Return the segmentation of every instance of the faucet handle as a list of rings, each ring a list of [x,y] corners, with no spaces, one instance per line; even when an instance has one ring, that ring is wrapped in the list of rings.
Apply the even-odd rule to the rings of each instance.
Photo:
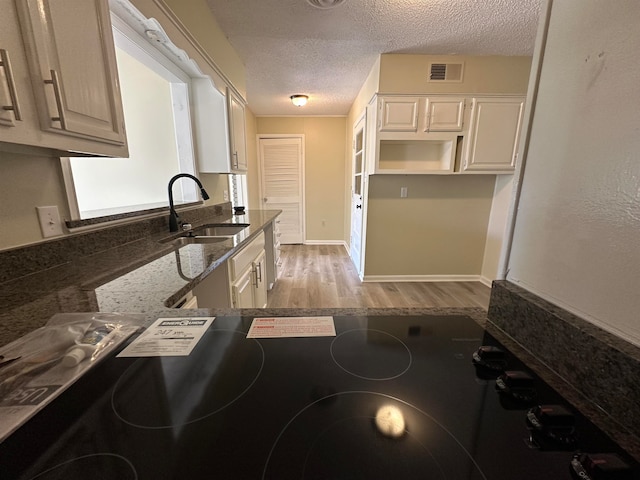
[[[182,223],[181,226],[181,228],[183,231],[187,231],[192,229],[192,225],[189,223]]]

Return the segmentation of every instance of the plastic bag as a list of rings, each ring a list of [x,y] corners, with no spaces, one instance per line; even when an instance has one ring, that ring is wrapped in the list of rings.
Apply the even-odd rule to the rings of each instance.
[[[37,377],[62,364],[73,366],[93,362],[114,345],[121,342],[137,330],[144,323],[143,316],[117,314],[95,313],[57,314],[44,326],[35,330],[0,349],[0,400]],[[64,361],[79,345],[83,345],[83,339],[89,338],[93,331],[108,332],[108,335],[102,335],[100,339],[91,349],[91,354],[87,355],[74,363]]]

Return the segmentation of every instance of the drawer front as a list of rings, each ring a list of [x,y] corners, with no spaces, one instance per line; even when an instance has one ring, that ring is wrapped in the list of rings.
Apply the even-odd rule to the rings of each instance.
[[[264,232],[261,232],[253,241],[239,252],[229,259],[229,269],[231,278],[234,279],[245,270],[264,248],[265,242]]]

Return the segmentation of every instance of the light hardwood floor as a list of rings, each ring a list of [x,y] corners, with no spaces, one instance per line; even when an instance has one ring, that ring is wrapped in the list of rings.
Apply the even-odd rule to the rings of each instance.
[[[283,245],[281,254],[282,268],[278,280],[268,296],[268,308],[395,308],[438,307],[479,307],[487,309],[489,304],[490,288],[479,282],[360,282],[354,266],[344,247],[335,245]]]

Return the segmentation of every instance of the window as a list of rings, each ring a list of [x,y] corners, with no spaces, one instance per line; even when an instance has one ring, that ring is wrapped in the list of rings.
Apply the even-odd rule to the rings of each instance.
[[[79,220],[150,209],[166,206],[168,202],[167,186],[171,177],[178,173],[195,174],[189,95],[190,91],[190,75],[167,58],[146,39],[117,17],[112,16],[130,158],[91,158],[83,157],[63,159],[63,163],[72,219]],[[201,200],[194,182],[180,180],[174,184],[174,200],[176,204],[195,202]]]

